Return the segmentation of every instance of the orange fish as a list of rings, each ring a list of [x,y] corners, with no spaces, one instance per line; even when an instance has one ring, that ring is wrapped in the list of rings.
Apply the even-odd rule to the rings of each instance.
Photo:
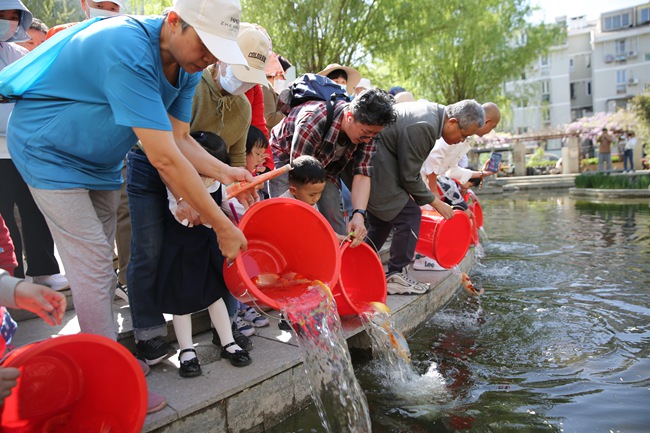
[[[464,288],[467,292],[469,294],[473,296],[479,296],[484,293],[484,289],[476,289],[473,285],[469,277],[466,273],[462,273],[462,277],[461,281]]]

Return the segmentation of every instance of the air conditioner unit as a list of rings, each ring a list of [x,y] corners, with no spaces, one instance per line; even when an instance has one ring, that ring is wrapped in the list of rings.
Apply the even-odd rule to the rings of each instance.
[[[638,83],[638,79],[636,78],[630,78],[628,81],[628,85],[631,86],[637,85]]]
[[[628,58],[633,58],[637,57],[637,52],[635,51],[629,51],[627,55]]]
[[[604,60],[605,63],[612,63],[614,60],[614,56],[610,54],[606,54],[608,55],[605,55]]]
[[[617,55],[615,58],[616,61],[619,62],[625,61],[627,57],[625,56],[627,55],[623,54],[621,55]]]

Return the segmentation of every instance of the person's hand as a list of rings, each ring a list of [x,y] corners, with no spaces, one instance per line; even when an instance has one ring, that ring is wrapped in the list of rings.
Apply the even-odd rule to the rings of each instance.
[[[66,309],[66,299],[64,295],[45,286],[23,281],[16,286],[14,297],[17,306],[22,309],[35,313],[50,325],[60,325]]]
[[[241,167],[228,167],[228,170],[222,182],[227,185],[234,182],[252,182],[254,178],[249,171]],[[259,186],[259,188],[246,190],[234,196],[247,210],[252,205],[260,198],[256,191],[263,186]]]
[[[232,262],[237,256],[240,250],[245,252],[247,249],[247,241],[242,231],[230,223],[226,228],[216,231],[218,244],[223,256],[228,262]]]
[[[364,240],[366,236],[367,232],[365,225],[365,221],[363,217],[360,213],[355,213],[347,225],[347,233],[352,233],[350,238],[351,240],[351,247],[356,247],[360,245]]]
[[[0,406],[4,403],[5,398],[11,394],[11,390],[17,385],[17,378],[19,377],[20,373],[19,369],[10,367],[4,367],[0,366]]]
[[[489,165],[490,160],[488,159],[485,163],[481,172],[483,177],[489,176],[495,174],[495,172],[488,171],[487,169]],[[499,168],[501,164],[502,163],[499,163]]]
[[[175,211],[176,216],[180,221],[187,220],[189,224],[189,227],[201,225],[202,221],[198,212],[188,204],[185,200],[181,200],[181,201],[177,203],[176,213]]]
[[[431,206],[447,220],[451,219],[454,215],[452,207],[446,203],[440,200],[433,200],[435,201],[431,203]]]

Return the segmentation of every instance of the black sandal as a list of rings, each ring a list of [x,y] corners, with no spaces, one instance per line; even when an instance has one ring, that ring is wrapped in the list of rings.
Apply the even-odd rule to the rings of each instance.
[[[186,378],[189,377],[195,377],[201,375],[202,372],[198,358],[199,357],[195,357],[189,360],[185,361],[180,360],[182,354],[188,352],[194,352],[196,356],[196,350],[192,348],[187,349],[180,350],[179,357],[180,366],[179,371],[179,375]]]
[[[233,353],[231,353],[226,349],[237,344],[236,342],[232,342],[222,347],[221,352],[221,357],[228,359],[233,366],[240,367],[246,366],[251,364],[252,360],[250,356],[246,350],[237,350]]]

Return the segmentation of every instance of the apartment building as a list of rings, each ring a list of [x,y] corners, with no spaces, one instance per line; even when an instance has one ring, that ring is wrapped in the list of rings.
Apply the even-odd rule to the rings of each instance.
[[[581,117],[589,116],[596,112],[613,112],[619,107],[625,107],[628,101],[636,95],[650,90],[650,1],[636,6],[603,13],[597,20],[588,21],[584,17],[560,17],[555,21],[567,27],[567,38],[562,45],[554,46],[535,63],[520,80],[506,83],[505,90],[513,102],[511,119],[506,126],[511,132],[519,134],[554,130]],[[549,140],[547,150],[557,149],[561,145],[559,140]]]

